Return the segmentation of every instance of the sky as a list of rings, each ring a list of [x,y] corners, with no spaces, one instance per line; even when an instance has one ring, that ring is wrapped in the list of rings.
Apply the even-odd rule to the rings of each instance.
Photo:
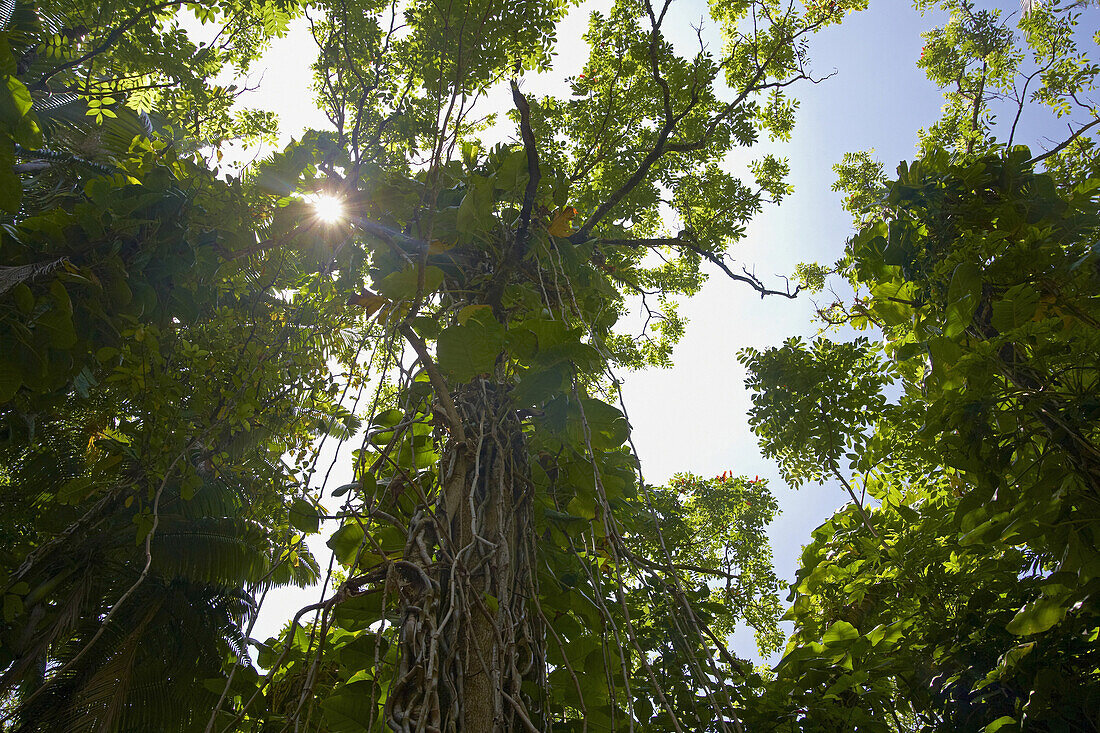
[[[942,15],[921,16],[907,0],[872,0],[870,8],[813,37],[810,50],[814,74],[830,77],[818,84],[803,84],[790,90],[800,101],[797,126],[789,142],[761,145],[759,153],[772,152],[789,159],[794,193],[779,206],[768,208],[754,219],[745,238],[730,253],[767,283],[778,285],[801,261],[830,264],[838,259],[852,230],[851,218],[841,207],[841,194],[830,190],[835,177],[832,168],[846,152],[873,148],[889,174],[901,160],[913,160],[918,130],[939,118],[942,95],[916,66],[923,43],[919,33],[942,22]],[[769,528],[777,574],[783,580],[792,579],[802,547],[814,529],[848,498],[837,485],[808,486],[794,492],[785,486],[773,461],[762,458],[745,416],[751,404],[737,352],[747,347],[766,348],[795,336],[814,338],[821,325],[813,321],[815,302],[832,300],[828,292],[790,300],[773,296],[763,300],[754,291],[714,270],[703,290],[680,307],[689,322],[686,335],[673,354],[674,368],[623,374],[625,402],[647,482],[660,485],[678,471],[713,476],[726,471],[764,478],[779,501],[781,514]],[[325,129],[328,123],[310,102],[312,40],[306,27],[299,23],[254,66],[252,80],[259,88],[245,99],[246,106],[274,110],[280,115],[284,140],[308,127]],[[581,38],[591,9],[606,3],[586,2],[573,10],[560,27],[558,55],[553,74],[524,80],[528,94],[553,93],[563,77],[578,73],[586,56]],[[269,598],[253,636],[261,639],[275,633],[298,607],[315,599],[299,594],[276,594]],[[704,14],[706,5],[698,0],[681,0],[680,10],[671,17],[684,24],[671,32],[674,42],[692,33],[688,24]],[[750,632],[735,634],[732,647],[739,656],[760,660]],[[1012,11],[1020,8],[1015,0],[984,2]],[[508,104],[502,94],[489,104]],[[853,334],[841,332],[832,338],[850,338]]]

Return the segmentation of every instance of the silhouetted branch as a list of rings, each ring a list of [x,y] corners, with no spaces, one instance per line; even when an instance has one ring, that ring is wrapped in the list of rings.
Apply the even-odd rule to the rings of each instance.
[[[796,286],[793,291],[789,287],[784,291],[769,289],[754,275],[743,268],[741,274],[732,271],[726,263],[724,257],[707,250],[685,238],[651,238],[649,239],[604,239],[598,240],[599,244],[611,246],[640,247],[652,248],[666,246],[675,248],[680,247],[688,249],[719,267],[727,276],[734,280],[746,283],[759,293],[762,298],[768,295],[779,295],[793,300],[801,290],[801,285]]]

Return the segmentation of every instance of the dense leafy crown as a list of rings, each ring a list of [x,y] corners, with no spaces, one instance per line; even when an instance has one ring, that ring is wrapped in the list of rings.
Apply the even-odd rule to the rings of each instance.
[[[930,34],[919,65],[948,90],[943,119],[921,134],[921,159],[900,166],[892,182],[869,153],[850,154],[838,168],[840,189],[860,228],[834,270],[848,279],[856,298],[821,310],[825,324],[877,330],[883,340],[788,342],[780,349],[743,353],[756,395],[750,417],[765,449],[792,483],[835,479],[849,491],[854,502],[815,531],[792,589],[794,634],[755,719],[762,725],[784,717],[792,730],[1089,730],[1099,714],[1096,644],[1100,628],[1095,598],[1100,582],[1098,491],[1100,288],[1100,174],[1089,132],[1097,123],[1096,62],[1076,50],[1078,14],[1073,5],[1034,4],[1014,31],[995,10],[978,10],[969,2],[939,2],[951,20]],[[1045,105],[1071,120],[1070,136],[1040,155],[1018,145],[1020,118]],[[829,383],[820,401],[807,399],[807,384]],[[998,105],[1010,113],[997,124]]]

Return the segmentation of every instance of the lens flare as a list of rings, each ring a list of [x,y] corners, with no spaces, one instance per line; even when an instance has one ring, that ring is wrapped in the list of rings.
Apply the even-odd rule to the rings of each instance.
[[[344,209],[344,202],[340,199],[329,194],[316,194],[309,199],[314,209],[315,216],[322,222],[330,224],[335,223],[343,219],[345,214]]]

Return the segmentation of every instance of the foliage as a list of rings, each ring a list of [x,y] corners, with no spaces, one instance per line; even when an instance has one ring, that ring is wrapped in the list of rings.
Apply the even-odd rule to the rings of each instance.
[[[860,171],[874,173],[869,159],[849,159],[856,212],[863,223],[837,267],[858,294],[853,304],[823,313],[829,322],[882,331],[882,344],[790,341],[779,349],[743,353],[756,394],[751,419],[765,449],[793,483],[835,477],[855,502],[816,531],[792,590],[794,635],[754,721],[764,729],[818,730],[837,726],[862,730],[1088,730],[1097,717],[1096,679],[1097,495],[1095,383],[1099,376],[1096,300],[1100,279],[1095,243],[1099,221],[1095,161],[1064,159],[1042,173],[1027,148],[968,145],[964,135],[962,156],[933,148],[912,164],[899,166],[897,178],[873,193]],[[831,385],[820,401],[804,397],[815,382]]]
[[[736,729],[759,677],[727,651],[725,637],[743,620],[768,650],[778,645],[776,584],[763,531],[776,506],[760,480],[682,477],[663,489],[643,481],[611,368],[666,363],[683,326],[674,299],[699,289],[704,260],[762,293],[794,296],[731,270],[725,254],[763,204],[788,194],[786,161],[763,156],[743,183],[721,165],[730,149],[789,135],[796,106],[785,89],[810,77],[806,39],[866,0],[812,4],[804,9],[767,0],[714,4],[724,46],[683,55],[665,36],[672,6],[621,1],[590,19],[588,63],[566,98],[527,99],[517,77],[549,69],[555,29],[566,3],[475,1],[451,4],[315,3],[316,89],[334,130],[312,131],[240,178],[218,178],[189,149],[270,132],[267,117],[233,118],[231,89],[212,80],[225,66],[242,70],[302,7],[283,2],[15,7],[3,132],[9,152],[4,191],[2,338],[0,413],[6,432],[0,468],[5,513],[4,724],[11,728],[209,730],[549,729]],[[334,527],[321,601],[300,609],[280,636],[260,645],[247,638],[261,598],[270,586],[321,579],[303,538]],[[519,143],[490,146],[479,141],[475,102],[508,81]],[[330,491],[317,461],[324,438],[351,444],[354,482]],[[642,296],[652,322],[640,340],[615,329],[634,296]],[[213,43],[195,44],[175,17],[180,9],[223,27]],[[341,221],[322,225],[307,200],[321,194],[343,206]],[[661,222],[666,200],[680,222],[676,237]]]
[[[300,480],[280,455],[307,448],[322,419],[351,420],[330,399],[324,354],[345,346],[316,328],[323,315],[305,296],[283,302],[267,294],[266,283],[295,282],[295,270],[277,256],[233,261],[233,251],[248,243],[248,224],[230,219],[241,207],[241,195],[194,166],[169,159],[154,144],[136,154],[129,175],[145,184],[87,180],[82,203],[24,220],[4,233],[4,249],[12,268],[50,261],[58,266],[15,284],[6,295],[3,321],[5,389],[3,483],[7,584],[5,627],[8,681],[35,690],[27,673],[49,660],[78,686],[86,676],[121,673],[97,668],[123,651],[94,651],[125,628],[119,640],[161,664],[180,653],[156,652],[146,639],[165,639],[162,624],[193,645],[204,637],[194,621],[138,616],[158,607],[179,610],[181,603],[157,594],[206,593],[210,599],[184,605],[216,610],[233,600],[218,628],[239,641],[255,588],[314,579],[316,568],[287,525],[285,500]],[[175,673],[184,686],[220,675],[223,652],[211,640],[200,655],[183,653],[206,668]],[[53,683],[37,701],[61,715],[93,714],[99,705],[81,692],[70,713]],[[120,680],[112,675],[105,691],[121,705]],[[137,663],[123,679],[142,679]],[[47,725],[51,719],[39,711],[30,717]],[[172,679],[163,672],[150,672],[151,679]],[[186,706],[187,695],[172,693]]]
[[[919,134],[919,158],[943,152],[952,155],[977,156],[1009,152],[1023,139],[1025,130],[1055,121],[1069,126],[1070,134],[1063,141],[1036,157],[1061,186],[1071,187],[1089,175],[1096,157],[1095,141],[1090,133],[1100,122],[1100,110],[1095,99],[1100,66],[1094,56],[1080,47],[1086,38],[1080,23],[1087,4],[1076,2],[1034,2],[1025,7],[1026,12],[1005,14],[1000,8],[981,8],[972,0],[916,0],[915,5],[922,12],[947,11],[948,22],[923,34],[926,43],[916,64],[943,93],[945,102],[941,119]],[[834,169],[838,177],[833,189],[845,192],[844,207],[856,217],[858,227],[877,210],[883,196],[883,166],[872,157],[873,150],[848,153]],[[1100,44],[1100,36],[1093,30],[1091,42]]]
[[[924,731],[1093,730],[1099,713],[1097,666],[1097,441],[1096,382],[1099,377],[1096,303],[1100,274],[1096,251],[1099,181],[1090,131],[1095,124],[1095,63],[1076,49],[1078,12],[1055,3],[1033,4],[1014,33],[996,10],[976,10],[974,2],[918,2],[950,11],[948,25],[930,32],[919,64],[946,93],[944,117],[921,135],[921,159],[901,166],[891,182],[868,153],[849,154],[835,170],[859,229],[834,269],[848,279],[857,297],[820,312],[828,325],[880,330],[882,342],[788,341],[782,348],[742,353],[755,394],[749,420],[791,483],[836,479],[854,500],[814,532],[791,591],[794,636],[747,725],[760,730],[920,730]],[[1084,113],[1065,141],[1039,156],[1013,143],[1022,114],[1046,106],[1060,116]],[[1007,105],[1007,121],[998,124],[995,115]]]
[[[918,0],[917,7],[923,10],[936,7],[950,12],[949,23],[924,34],[926,43],[917,64],[937,86],[945,90],[944,115],[930,129],[921,131],[921,156],[939,149],[977,154],[1014,146],[1022,114],[1044,108],[1058,118],[1070,119],[1082,114],[1090,125],[1097,118],[1097,109],[1089,94],[1095,91],[1100,64],[1078,49],[1081,36],[1078,27],[1082,13],[1070,3],[1036,3],[1017,17],[1018,36],[1001,9],[977,9],[973,0]],[[1095,156],[1090,138],[1080,138],[1061,155],[1070,162],[1087,161]],[[994,132],[1000,132],[1003,142],[998,145]],[[1004,122],[998,124],[997,117],[1003,114]]]
[[[340,326],[346,306],[334,304],[324,278],[309,274],[300,255],[259,248],[256,235],[268,225],[241,181],[223,181],[154,134],[147,117],[120,109],[97,120],[67,119],[40,84],[65,78],[65,60],[81,53],[79,42],[46,64],[48,12],[19,5],[11,17],[22,35],[7,36],[20,60],[8,90],[30,89],[32,105],[2,128],[27,163],[8,167],[20,195],[3,197],[10,217],[3,228],[0,315],[0,504],[3,514],[3,623],[0,627],[6,724],[13,730],[190,729],[217,702],[232,661],[243,656],[257,595],[276,585],[315,583],[319,568],[289,523],[287,505],[299,489],[303,471],[282,461],[283,454],[308,449],[317,432],[354,430],[355,420],[333,400],[326,358],[349,347]],[[43,130],[48,148],[36,149],[39,140],[20,130]],[[94,136],[96,149],[71,147]]]
[[[841,162],[833,167],[838,177],[832,188],[845,193],[843,204],[844,208],[855,217],[857,226],[861,224],[861,219],[866,213],[874,210],[877,196],[886,178],[882,164],[873,158],[873,150],[845,153]]]
[[[794,605],[786,616],[797,624],[774,682],[750,713],[748,724],[755,730],[908,730],[979,731],[1019,725],[1028,730],[1088,730],[1098,709],[1095,649],[1097,622],[1095,611],[1076,607],[1058,627],[1022,639],[1010,624],[1022,605],[1041,599],[1042,579],[1026,551],[1002,545],[995,549],[961,541],[951,522],[959,499],[950,491],[931,491],[921,501],[888,500],[871,514],[878,538],[868,532],[855,506],[849,506],[819,528],[803,553],[802,566],[791,592]]]
[[[1007,155],[953,163],[942,153],[902,168],[887,190],[883,217],[868,224],[850,243],[844,270],[863,294],[848,314],[856,327],[874,324],[884,331],[886,364],[873,343],[789,342],[781,349],[744,353],[755,395],[751,417],[766,453],[777,456],[785,476],[794,483],[831,476],[879,505],[867,511],[858,498],[815,532],[791,592],[796,630],[759,714],[761,721],[787,719],[787,730],[815,730],[837,725],[862,730],[918,730],[996,730],[1009,725],[1031,730],[1087,730],[1098,713],[1095,641],[1100,629],[1094,600],[1098,583],[1095,383],[1100,373],[1095,295],[1100,279],[1095,241],[1099,219],[1095,178],[1060,192],[1049,175],[1033,172],[1026,149]],[[821,401],[806,398],[813,383],[831,384]],[[900,379],[901,395],[888,402],[885,388]]]

